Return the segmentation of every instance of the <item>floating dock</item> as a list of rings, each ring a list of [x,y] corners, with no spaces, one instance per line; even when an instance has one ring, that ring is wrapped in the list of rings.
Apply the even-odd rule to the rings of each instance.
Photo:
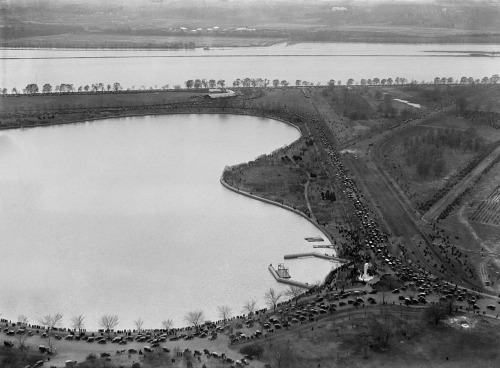
[[[317,242],[324,241],[324,239],[323,238],[318,236],[319,237],[306,237],[305,240],[307,240],[309,242]]]
[[[284,264],[278,264],[278,270],[275,272],[277,273],[279,277],[283,278],[288,279],[290,278],[289,269],[284,266]]]
[[[328,260],[335,261],[342,263],[347,263],[350,261],[336,257],[318,253],[314,252],[308,252],[306,253],[289,254],[284,256],[284,259],[292,259],[308,257],[314,257]]]
[[[283,278],[279,276],[277,272],[272,265],[267,266],[269,270],[277,282],[278,282],[298,287],[306,289],[310,289],[314,287],[313,285],[309,285],[309,284],[296,281],[287,278]]]

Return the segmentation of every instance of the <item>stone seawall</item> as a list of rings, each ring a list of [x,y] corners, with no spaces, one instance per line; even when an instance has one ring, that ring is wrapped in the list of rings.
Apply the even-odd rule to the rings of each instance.
[[[306,214],[291,207],[271,200],[261,197],[257,196],[245,191],[240,190],[231,186],[225,182],[223,176],[221,176],[220,181],[223,186],[228,189],[234,192],[251,198],[259,201],[277,206],[299,215],[303,217],[313,225],[332,243],[332,239],[330,235],[325,231],[316,223],[306,215]]]

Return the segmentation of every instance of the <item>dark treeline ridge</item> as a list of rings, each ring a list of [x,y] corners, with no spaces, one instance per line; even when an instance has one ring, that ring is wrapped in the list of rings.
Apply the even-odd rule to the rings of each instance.
[[[500,113],[496,112],[489,111],[469,110],[465,110],[461,115],[467,119],[469,119],[477,123],[487,125],[492,127],[496,129],[500,129]]]
[[[452,43],[496,43],[500,42],[500,34],[493,34],[479,31],[474,33],[460,35],[456,34],[450,35],[439,35],[425,36],[421,34],[412,34],[396,33],[389,30],[376,32],[370,31],[336,30],[323,30],[319,31],[292,31],[288,39],[292,42],[341,42],[396,43],[441,43],[445,44]]]
[[[478,136],[477,132],[473,129],[469,129],[462,131],[449,128],[439,128],[430,130],[421,135],[409,137],[404,140],[405,156],[405,161],[408,166],[416,166],[416,172],[420,178],[427,178],[431,176],[439,178],[447,171],[446,162],[443,157],[445,153],[445,147],[466,151],[479,152],[484,146],[484,139]]]
[[[0,42],[0,47],[26,49],[43,49],[47,48],[56,49],[102,49],[106,50],[111,49],[142,49],[194,49],[197,45],[192,41],[186,42],[138,42],[116,41],[104,41],[98,45],[82,42],[70,44],[50,40],[38,41],[23,40],[23,41],[13,44],[9,42]]]
[[[78,33],[85,32],[85,28],[76,25],[60,24],[49,24],[21,23],[21,24],[2,26],[0,26],[0,40],[3,41],[20,38],[35,36],[47,36],[70,33]]]
[[[471,128],[464,130],[458,130],[450,128],[435,128],[427,131],[423,134],[416,136],[409,137],[404,140],[404,146],[410,148],[417,147],[423,144],[432,145],[439,147],[449,147],[455,149],[460,149],[463,151],[472,151],[476,152],[483,148],[484,144],[484,139],[478,135],[475,129]]]
[[[500,43],[500,8],[495,3],[466,1],[425,3],[395,1],[388,3],[364,1],[334,3],[330,2],[264,1],[260,2],[240,1],[155,1],[137,0],[132,2],[110,1],[97,3],[80,0],[51,1],[17,0],[0,2],[0,39],[9,40],[47,35],[62,35],[70,33],[137,35],[166,35],[173,34],[196,36],[201,33],[178,33],[181,26],[190,30],[205,29],[216,26],[220,32],[212,32],[210,36],[285,38],[291,41],[366,42],[417,43],[422,42],[465,43]],[[239,28],[253,29],[252,34],[235,32]]]

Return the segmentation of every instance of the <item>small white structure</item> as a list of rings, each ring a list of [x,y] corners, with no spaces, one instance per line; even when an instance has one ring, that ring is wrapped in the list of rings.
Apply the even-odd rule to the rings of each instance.
[[[421,105],[420,104],[412,103],[408,102],[410,101],[399,99],[394,99],[394,101],[396,101],[407,104],[407,105],[417,108],[421,108]]]
[[[370,280],[374,278],[373,277],[368,275],[367,271],[369,266],[369,264],[368,262],[364,264],[364,273],[359,278],[360,281],[365,281],[365,282]]]
[[[214,99],[221,98],[225,98],[232,97],[236,96],[236,93],[234,91],[227,89],[226,88],[225,92],[214,93],[210,93],[206,95],[205,94],[205,98],[210,98]]]

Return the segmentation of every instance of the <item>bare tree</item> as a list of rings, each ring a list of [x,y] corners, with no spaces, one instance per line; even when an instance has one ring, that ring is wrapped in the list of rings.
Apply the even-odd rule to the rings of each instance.
[[[138,318],[138,319],[134,321],[135,327],[136,325],[136,330],[139,332],[141,332],[144,322],[142,319],[143,318]]]
[[[447,317],[447,306],[442,303],[438,303],[436,304],[432,304],[428,306],[424,312],[424,319],[430,324],[438,325],[439,323]]]
[[[280,300],[283,296],[283,292],[279,292],[272,288],[271,288],[266,292],[264,296],[265,301],[268,306],[273,308],[273,310],[276,310],[276,307]]]
[[[184,318],[187,323],[194,325],[195,329],[196,328],[204,321],[205,317],[204,312],[201,310],[194,310],[196,311],[191,311],[186,314]]]
[[[290,362],[294,361],[293,352],[290,348],[290,342],[288,339],[286,342],[282,341],[278,341],[272,353],[273,357],[276,362],[276,368],[288,367]]]
[[[253,315],[254,314],[256,310],[256,306],[257,302],[255,299],[251,299],[251,300],[246,301],[243,307],[243,312],[245,312],[249,317]]]
[[[100,327],[102,327],[108,334],[109,335],[112,330],[117,326],[119,322],[118,317],[117,315],[102,315],[98,323]]]
[[[227,319],[231,318],[232,314],[232,311],[230,307],[226,305],[221,305],[223,306],[218,306],[217,309],[219,314],[220,320],[221,318],[224,322],[225,323]]]
[[[296,286],[291,285],[285,292],[285,295],[291,299],[295,299],[297,305],[297,303],[300,297],[304,292],[304,289],[301,288]]]
[[[21,353],[20,352],[23,363],[27,358],[28,354],[29,346],[26,342],[26,341],[29,336],[30,335],[26,332],[22,333],[19,333],[15,335],[15,339],[17,344],[17,346]]]
[[[167,320],[163,320],[161,323],[164,328],[167,332],[173,327],[173,320],[171,319],[165,319]]]
[[[18,322],[22,327],[26,327],[28,324],[28,319],[26,315],[22,314],[18,316]]]
[[[57,313],[52,315],[47,315],[39,319],[39,323],[46,328],[47,332],[47,341],[50,353],[51,352],[53,352],[53,340],[52,338],[54,334],[54,329],[60,327],[62,323],[63,316],[61,313]]]
[[[81,331],[85,326],[85,321],[84,323],[85,318],[83,315],[80,315],[73,317],[71,321],[72,325],[72,326],[75,330],[78,329],[78,332],[81,333]]]
[[[392,336],[392,326],[388,323],[383,323],[379,321],[375,318],[372,318],[369,323],[369,332],[373,340],[374,344],[379,346],[382,350],[386,350],[389,345],[390,339]]]
[[[279,351],[277,351],[276,353],[275,351],[274,357],[276,361],[277,367],[280,368],[282,364],[284,359],[285,359],[286,355]]]

